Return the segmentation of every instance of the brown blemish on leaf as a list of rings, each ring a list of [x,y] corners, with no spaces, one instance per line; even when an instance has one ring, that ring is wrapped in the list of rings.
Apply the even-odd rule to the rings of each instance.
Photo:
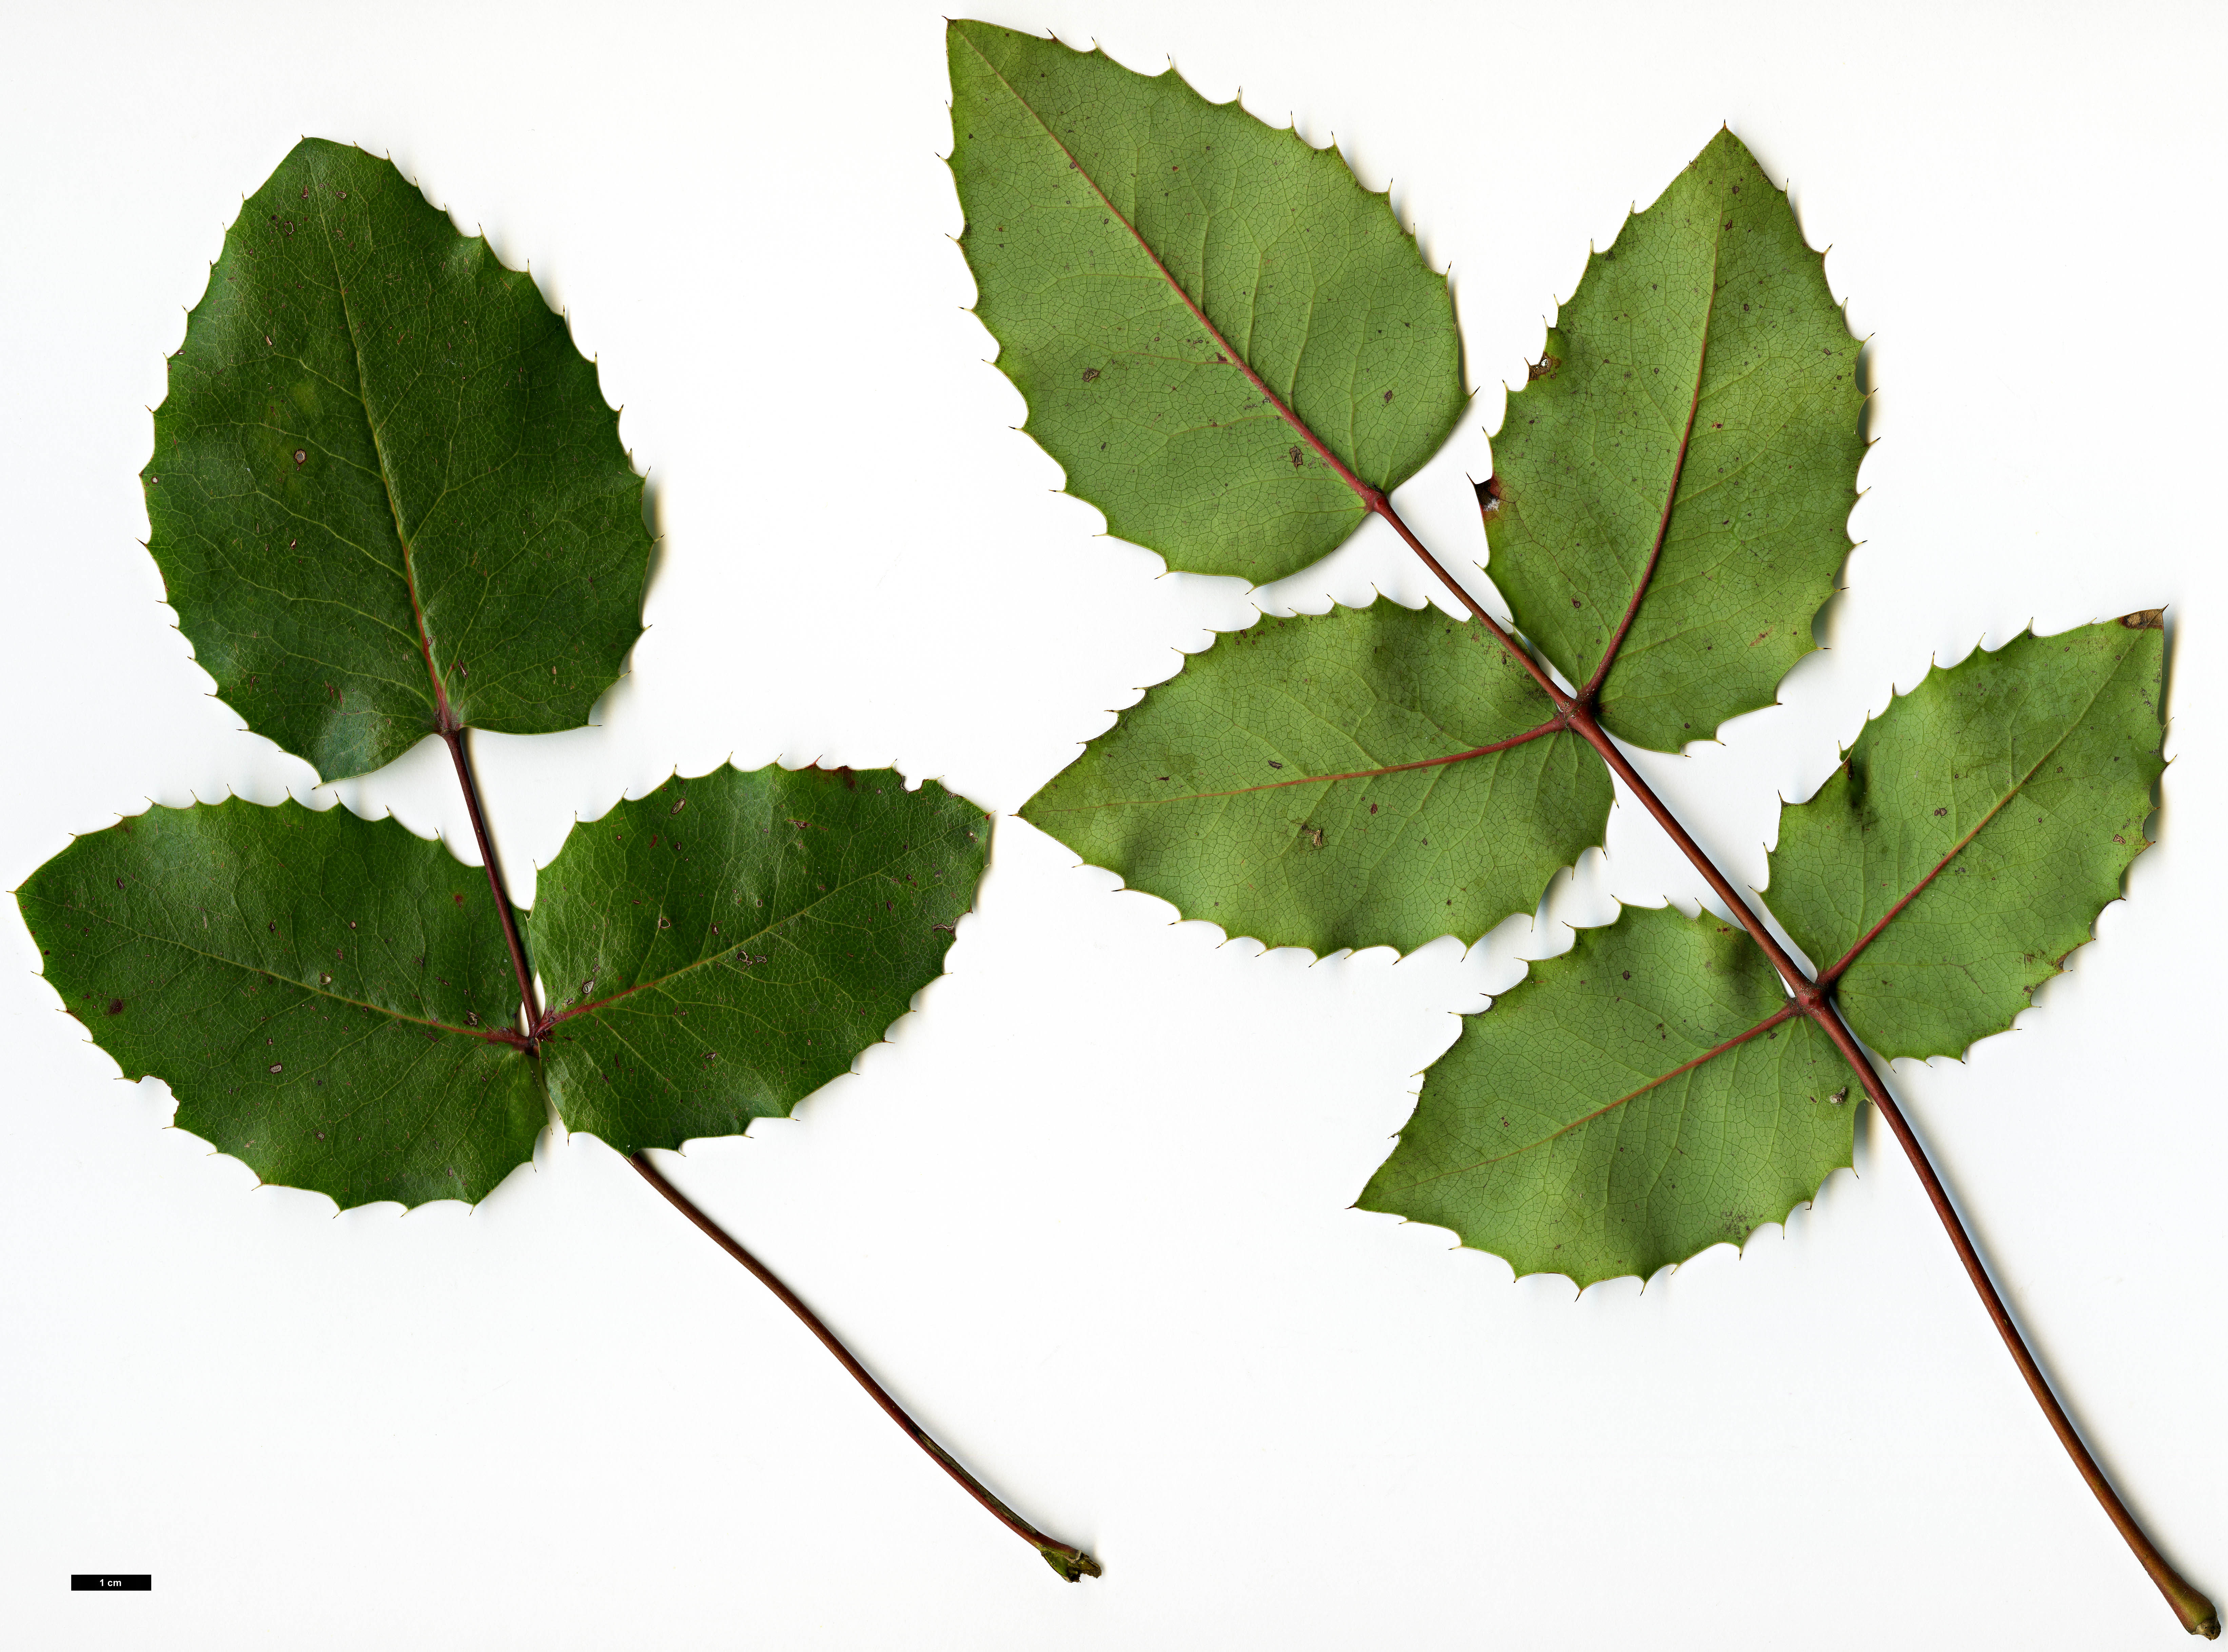
[[[1559,359],[1549,354],[1544,354],[1540,361],[1527,365],[1527,384],[1543,378],[1552,377],[1560,364]]]
[[[1490,476],[1482,482],[1473,483],[1482,515],[1489,522],[1496,517],[1501,507],[1502,490],[1497,476]]]
[[[2125,628],[2139,631],[2163,629],[2163,611],[2160,609],[2149,609],[2129,613],[2122,617],[2118,622]]]

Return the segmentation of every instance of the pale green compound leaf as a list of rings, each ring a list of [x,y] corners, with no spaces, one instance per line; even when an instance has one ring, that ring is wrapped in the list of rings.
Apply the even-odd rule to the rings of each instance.
[[[1445,278],[1427,269],[1382,195],[1365,192],[1340,157],[1197,94],[1173,71],[1143,76],[1104,57],[982,22],[959,20],[946,33],[953,97],[952,170],[967,222],[961,243],[979,287],[978,315],[1000,343],[998,364],[1028,401],[1028,431],[1066,471],[1068,490],[1104,512],[1110,532],[1162,554],[1173,567],[1266,582],[1295,572],[1337,547],[1363,519],[1362,499],[1278,409],[1281,402],[1359,481],[1389,492],[1439,449],[1465,404],[1458,336]]]
[[[1485,504],[1491,575],[1522,630],[1575,687],[1587,685],[1614,651],[1598,693],[1603,725],[1616,736],[1663,752],[1711,736],[1726,718],[1771,703],[1779,680],[1814,646],[1810,628],[1851,546],[1846,529],[1860,457],[1859,350],[1788,203],[1731,131],[1720,132],[1651,208],[1628,219],[1610,248],[1597,253],[1548,337],[1534,379],[1508,399]]]
[[[1771,900],[1820,973],[1806,975],[1615,744],[1675,752],[1774,699],[1834,586],[1862,452],[1860,352],[1789,203],[1727,131],[1589,265],[1495,439],[1495,473],[1478,487],[1491,565],[1529,654],[1441,643],[1472,628],[1380,609],[1259,624],[1218,643],[1122,719],[1024,810],[1090,860],[1234,932],[1322,951],[1487,928],[1598,830],[1599,813],[1565,757],[1583,740],[1674,839],[1740,923],[1632,909],[1465,1022],[1360,1201],[1579,1284],[1658,1270],[1783,1217],[1851,1158],[1854,1099],[1869,1093],[1908,1152],[1977,1287],[2070,1454],[2186,1629],[2217,1636],[2218,1615],[2140,1532],[2051,1392],[1860,1036],[1889,1054],[1953,1053],[2005,1025],[2089,929],[2138,850],[2160,761],[2158,617],[2013,646],[1931,679],[1866,732],[1815,800],[1785,815]],[[950,27],[957,177],[983,318],[1031,412],[1028,426],[1117,532],[1186,568],[1269,579],[1296,571],[1374,510],[1437,573],[1446,561],[1409,531],[1385,491],[1437,445],[1421,439],[1386,464],[1367,393],[1404,409],[1442,375],[1407,313],[1413,267],[1386,253],[1357,299],[1328,279],[1398,240],[1388,215],[1360,237],[1321,223],[1280,239],[1313,206],[1354,198],[1343,169],[1181,86],[981,23]],[[1415,346],[1413,386],[1359,350],[1320,356],[1316,336],[1339,328],[1375,349]],[[1544,663],[1563,677],[1523,708],[1501,680]],[[1457,681],[1469,663],[1489,701],[1521,714],[1477,715]],[[1476,617],[1476,643],[1499,629],[1471,592],[1454,590]]]
[[[380,768],[427,733],[460,726],[528,734],[581,727],[636,640],[650,541],[642,515],[643,481],[630,464],[595,374],[526,273],[504,268],[481,237],[464,238],[391,163],[350,146],[305,138],[241,208],[175,357],[143,481],[152,532],[149,545],[197,659],[249,725],[331,778]]]
[[[2148,843],[2142,832],[2161,770],[2164,633],[2155,611],[2046,637],[2022,635],[1993,653],[1978,650],[1955,669],[1936,669],[1864,729],[1834,775],[1807,804],[1784,810],[1767,895],[1772,910],[1835,991],[1852,1031],[1885,1056],[1962,1055],[1974,1041],[2006,1028],[2071,951],[2086,942],[2099,911],[2119,895],[2128,867]]]
[[[1549,877],[1602,841],[1612,791],[1604,765],[1568,729],[1549,727],[1553,704],[1485,631],[1430,608],[1415,612],[1383,599],[1366,609],[1259,622],[1193,657],[1025,805],[1021,815],[1094,863],[1232,933],[1322,952],[1383,944],[1406,951],[1448,933],[1471,943],[1511,913],[1534,907]]]
[[[1465,1245],[1504,1257],[1519,1273],[1563,1273],[1580,1285],[1631,1273],[1644,1277],[1720,1241],[1735,1243],[1810,1198],[1828,1173],[1852,1162],[1851,1073],[1818,1026],[1796,1014],[1772,966],[1748,935],[1707,913],[1692,920],[1670,909],[1628,908],[1611,926],[1580,931],[1569,954],[1540,961],[1487,1012],[1464,1018],[1456,1045],[1428,1071],[1414,1115],[1358,1201],[1360,1207],[1452,1229]]]

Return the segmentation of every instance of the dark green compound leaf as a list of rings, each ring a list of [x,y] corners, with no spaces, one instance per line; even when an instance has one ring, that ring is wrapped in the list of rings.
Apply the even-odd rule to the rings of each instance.
[[[170,369],[144,481],[154,556],[196,657],[251,726],[330,777],[372,771],[445,726],[537,733],[582,726],[636,640],[650,545],[641,490],[589,363],[526,274],[503,267],[482,237],[465,238],[390,163],[351,147],[306,138],[241,209]]]
[[[2163,629],[2154,611],[2046,637],[2026,635],[1928,677],[1863,730],[1841,765],[1809,803],[1785,810],[1772,861],[1769,904],[1835,992],[1852,1031],[1884,1055],[1960,1055],[1975,1041],[2004,1029],[2071,951],[2088,940],[2099,911],[2120,894],[2126,869],[2142,848],[2161,760]]]
[[[379,1201],[479,1200],[530,1154],[547,1113],[534,1063],[497,1035],[515,1024],[520,1007],[515,977],[484,874],[394,823],[285,804],[271,809],[237,800],[180,810],[159,807],[80,839],[32,874],[16,895],[50,983],[128,1078],[162,1077],[177,1098],[176,1124],[248,1164],[266,1181],[323,1191],[344,1207]]]
[[[1730,131],[1722,131],[1650,208],[1628,220],[1611,248],[1597,253],[1548,337],[1533,380],[1508,400],[1485,506],[1492,574],[1521,627],[1573,685],[1587,685],[1613,654],[1600,694],[1601,719],[1610,733],[1653,749],[1674,752],[1737,714],[1772,703],[1777,682],[1813,646],[1810,627],[1851,545],[1846,530],[1860,457],[1859,350],[1787,201]]]
[[[1021,815],[1091,861],[1231,932],[1321,951],[1385,944],[1407,951],[1447,933],[1471,943],[1512,912],[1533,909],[1551,875],[1602,840],[1612,791],[1604,767],[1573,733],[1548,727],[1553,706],[1482,627],[1381,600],[1367,608],[1290,619],[1264,618],[1188,660],[1181,676],[1156,688],[1025,806]]]
[[[787,1115],[797,1101],[848,1068],[936,976],[985,868],[991,824],[984,811],[931,782],[909,793],[894,771],[724,770],[694,779],[678,778],[575,829],[540,880],[527,938],[556,1019],[543,1048],[559,1109],[570,1130],[593,1133],[623,1153],[744,1130],[753,1117]]]
[[[951,163],[967,221],[961,244],[979,285],[978,315],[1001,344],[998,363],[1028,402],[1027,429],[1065,469],[1069,490],[1104,512],[1110,532],[1161,553],[1174,567],[1266,581],[1293,573],[1335,548],[1361,521],[1364,505],[1325,454],[1366,483],[1389,491],[1438,450],[1464,405],[1459,340],[1445,278],[1427,269],[1382,195],[1366,193],[1339,156],[1261,124],[1236,104],[1211,105],[1172,72],[1141,76],[1106,58],[981,22],[960,20],[947,29],[955,131]]]
[[[987,858],[988,817],[932,784],[908,793],[894,772],[727,771],[668,785],[574,831],[547,874],[528,930],[542,973],[560,992],[554,1034],[532,1054],[516,1029],[520,996],[484,873],[394,823],[288,804],[158,809],[80,840],[28,880],[17,897],[55,990],[129,1077],[162,1076],[178,1098],[177,1123],[276,1182],[325,1192],[341,1204],[481,1198],[531,1153],[554,1093],[565,1121],[626,1151],[744,1130],[752,1117],[780,1114],[849,1066],[936,975]]]
[[[1571,953],[1540,962],[1487,1012],[1465,1018],[1457,1044],[1429,1070],[1413,1117],[1358,1205],[1452,1229],[1465,1245],[1504,1257],[1519,1273],[1564,1273],[1581,1285],[1629,1273],[1644,1277],[1720,1241],[1735,1243],[1812,1196],[1828,1173],[1852,1162],[1851,1073],[1816,1023],[1796,1015],[1772,966],[1746,934],[1707,914],[1691,920],[1671,909],[1629,908],[1610,926],[1579,932]]]

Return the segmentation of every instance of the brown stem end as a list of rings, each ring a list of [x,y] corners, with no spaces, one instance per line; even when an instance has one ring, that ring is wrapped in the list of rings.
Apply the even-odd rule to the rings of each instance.
[[[1046,1561],[1065,1581],[1076,1582],[1085,1577],[1096,1578],[1104,1575],[1100,1563],[1086,1553],[1064,1545],[1041,1543],[1037,1546],[1040,1553]],[[2212,1633],[2218,1634],[2217,1623]]]
[[[2222,1631],[2219,1613],[2212,1600],[2167,1567],[2164,1578],[2154,1578],[2184,1627],[2192,1634],[2208,1640],[2218,1639]]]

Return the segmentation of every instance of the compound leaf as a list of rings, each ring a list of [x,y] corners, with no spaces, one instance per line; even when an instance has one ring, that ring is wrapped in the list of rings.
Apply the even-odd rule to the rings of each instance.
[[[593,1133],[624,1153],[745,1130],[752,1117],[787,1115],[797,1102],[849,1067],[940,971],[959,918],[970,909],[988,856],[989,816],[932,781],[909,793],[894,771],[725,769],[691,780],[679,778],[574,829],[540,880],[527,934],[556,1019],[542,1047],[559,1109],[570,1129]]]
[[[128,1078],[161,1076],[177,1097],[176,1124],[246,1162],[266,1181],[323,1191],[344,1207],[379,1201],[478,1200],[530,1155],[547,1114],[535,1065],[499,1034],[514,1025],[520,1008],[515,980],[484,874],[391,821],[363,821],[341,807],[317,812],[289,802],[271,809],[237,800],[179,810],[159,807],[80,839],[28,878],[16,897],[51,984]]]
[[[2161,770],[2163,629],[2154,611],[2046,637],[2026,635],[1928,676],[1866,727],[1834,774],[1809,803],[1786,810],[1771,863],[1770,906],[1835,991],[1853,1032],[1887,1056],[1960,1055],[1976,1040],[2005,1029],[2072,950],[2087,941],[2099,911],[2119,894],[2128,866],[2147,844],[2142,830]]]
[[[744,1130],[752,1117],[785,1114],[879,1039],[936,975],[987,861],[988,816],[932,783],[909,793],[893,772],[730,770],[668,784],[570,834],[523,923],[538,967],[560,996],[537,1051],[518,1032],[519,991],[485,874],[392,822],[245,802],[150,812],[80,839],[33,874],[17,895],[54,987],[129,1077],[162,1076],[178,1097],[177,1124],[247,1162],[266,1181],[324,1191],[342,1205],[483,1196],[530,1154],[553,1098],[566,1123],[625,1151]]]
[[[241,209],[170,369],[144,483],[154,556],[196,657],[251,726],[331,778],[379,768],[431,731],[464,726],[527,734],[582,726],[636,640],[650,545],[641,491],[596,377],[527,274],[503,267],[483,238],[462,236],[392,164],[350,146],[305,138]]]
[[[1431,1068],[1396,1149],[1364,1189],[1359,1206],[1452,1229],[1465,1245],[1503,1256],[1518,1271],[1564,1273],[1580,1285],[1629,1273],[1644,1277],[1719,1242],[1741,1243],[1758,1224],[1782,1219],[1852,1157],[1851,1073],[1816,1023],[1796,1014],[1771,965],[1747,935],[1708,914],[1689,920],[1674,910],[1630,908],[1610,926],[1579,932],[1571,953],[1533,964],[1528,977],[1482,1014],[1465,1018],[1457,1044]]]
[[[1602,841],[1612,791],[1604,767],[1569,730],[1547,727],[1554,707],[1482,626],[1380,600],[1368,608],[1259,623],[1221,638],[1130,712],[1025,806],[1021,815],[1089,861],[1229,932],[1323,952],[1386,944],[1406,951],[1448,933],[1471,943],[1512,912],[1533,908],[1550,875]]]
[[[1786,201],[1731,131],[1721,131],[1651,208],[1628,219],[1611,247],[1596,253],[1553,330],[1533,380],[1508,400],[1485,506],[1492,574],[1521,627],[1574,685],[1585,685],[1614,652],[1599,694],[1604,726],[1619,737],[1664,752],[1712,735],[1725,718],[1770,703],[1780,678],[1814,646],[1809,629],[1851,545],[1845,528],[1860,457],[1859,349]]]
[[[948,27],[955,136],[951,163],[967,221],[961,243],[979,287],[978,315],[1000,343],[998,363],[1028,402],[1027,429],[1065,469],[1069,490],[1104,512],[1110,532],[1161,553],[1174,567],[1266,581],[1293,573],[1335,547],[1362,520],[1361,499],[1326,461],[1327,453],[1362,482],[1389,491],[1437,451],[1464,405],[1458,335],[1445,278],[1427,269],[1383,196],[1365,192],[1340,157],[1261,124],[1236,104],[1209,104],[1173,72],[1142,76],[1106,58],[975,21]]]

